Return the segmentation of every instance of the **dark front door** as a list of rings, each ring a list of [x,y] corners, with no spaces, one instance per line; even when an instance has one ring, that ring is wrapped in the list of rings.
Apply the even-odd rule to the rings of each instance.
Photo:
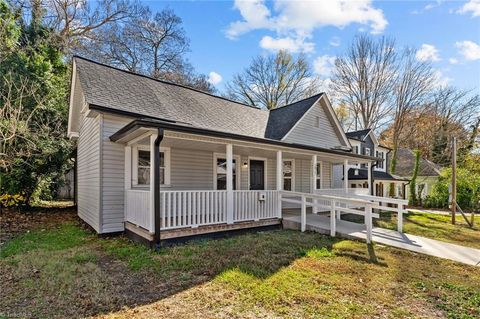
[[[264,180],[264,161],[256,160],[250,160],[250,189],[253,190],[263,190],[265,189]]]

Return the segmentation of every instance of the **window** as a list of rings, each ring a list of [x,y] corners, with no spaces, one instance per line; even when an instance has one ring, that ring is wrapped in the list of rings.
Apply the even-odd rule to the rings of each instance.
[[[319,128],[320,126],[320,118],[321,117],[317,116],[315,118],[315,125],[314,123],[315,127]]]
[[[355,154],[359,154],[359,146],[357,145],[355,146],[354,147],[354,152]]]
[[[215,179],[216,189],[219,190],[226,190],[227,163],[225,157],[215,157]],[[232,169],[233,173],[233,190],[237,189],[237,158],[234,158],[233,161]]]
[[[370,156],[371,154],[371,152],[370,148],[365,148],[365,155]]]
[[[316,168],[316,189],[321,189],[322,187],[322,168],[322,162],[318,162]]]
[[[283,170],[282,168],[283,176],[283,190],[289,191],[293,191],[294,189],[294,161],[292,160],[284,160],[283,163]]]
[[[134,161],[135,166],[134,169],[134,175],[136,172],[136,179],[134,176],[134,184],[144,186],[150,184],[150,151],[148,150],[139,148],[136,154],[136,161]],[[169,154],[169,149],[161,148],[160,153],[160,185],[166,185],[170,184],[170,179],[169,172],[170,166]]]
[[[377,166],[378,168],[383,169],[384,167],[384,160],[379,160]],[[382,152],[377,151],[376,153],[376,157],[378,157],[384,159],[384,153]]]

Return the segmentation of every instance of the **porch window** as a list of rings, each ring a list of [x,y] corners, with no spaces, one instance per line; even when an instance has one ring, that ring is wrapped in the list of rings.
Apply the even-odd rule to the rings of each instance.
[[[315,185],[316,189],[320,189],[322,188],[321,183],[322,183],[321,179],[322,171],[321,173],[322,167],[321,168],[322,162],[318,162],[316,165],[316,180]]]
[[[219,190],[226,190],[227,167],[227,162],[225,158],[216,157],[216,161],[215,165],[216,185],[216,189]],[[232,172],[233,170],[233,190],[237,189],[237,159],[233,159]]]
[[[136,185],[143,186],[150,185],[150,151],[143,149],[138,149],[137,155],[136,166],[136,178],[134,181]],[[170,167],[169,162],[169,149],[162,148],[160,151],[160,185],[166,185],[170,184],[169,177]]]
[[[284,160],[283,163],[283,189],[287,191],[293,191],[294,189],[294,160]]]

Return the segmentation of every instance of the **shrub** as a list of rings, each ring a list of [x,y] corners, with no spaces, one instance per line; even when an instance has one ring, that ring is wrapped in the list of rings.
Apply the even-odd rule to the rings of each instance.
[[[4,195],[0,195],[0,203],[1,207],[11,208],[12,207],[17,207],[21,206],[25,204],[25,197],[19,194],[13,194],[15,195],[7,194],[2,194]]]

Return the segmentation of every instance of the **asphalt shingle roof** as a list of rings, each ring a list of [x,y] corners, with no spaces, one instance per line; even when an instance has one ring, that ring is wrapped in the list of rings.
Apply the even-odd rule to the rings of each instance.
[[[415,155],[412,150],[404,148],[400,148],[397,153],[397,163],[395,173],[400,176],[407,177],[412,176],[415,163]],[[428,160],[422,158],[420,159],[418,176],[439,176],[440,166]]]
[[[349,138],[351,138],[359,140],[364,140],[364,138],[368,135],[371,130],[370,128],[366,129],[360,130],[348,132],[347,131],[346,136]]]
[[[356,169],[354,168],[350,168],[348,172],[348,179],[351,180],[367,180],[368,178],[368,171],[369,170],[360,168]],[[386,172],[381,171],[373,170],[373,176],[372,176],[374,180],[399,180],[399,178],[394,176]],[[358,170],[358,175],[355,175],[355,170]]]
[[[269,111],[249,106],[190,88],[122,70],[79,57],[75,57],[76,70],[83,91],[88,104],[116,110],[138,114],[140,118],[145,116],[188,124],[195,127],[242,135],[262,138],[281,139],[316,101],[321,95],[317,95],[309,98],[280,108],[274,111]]]

